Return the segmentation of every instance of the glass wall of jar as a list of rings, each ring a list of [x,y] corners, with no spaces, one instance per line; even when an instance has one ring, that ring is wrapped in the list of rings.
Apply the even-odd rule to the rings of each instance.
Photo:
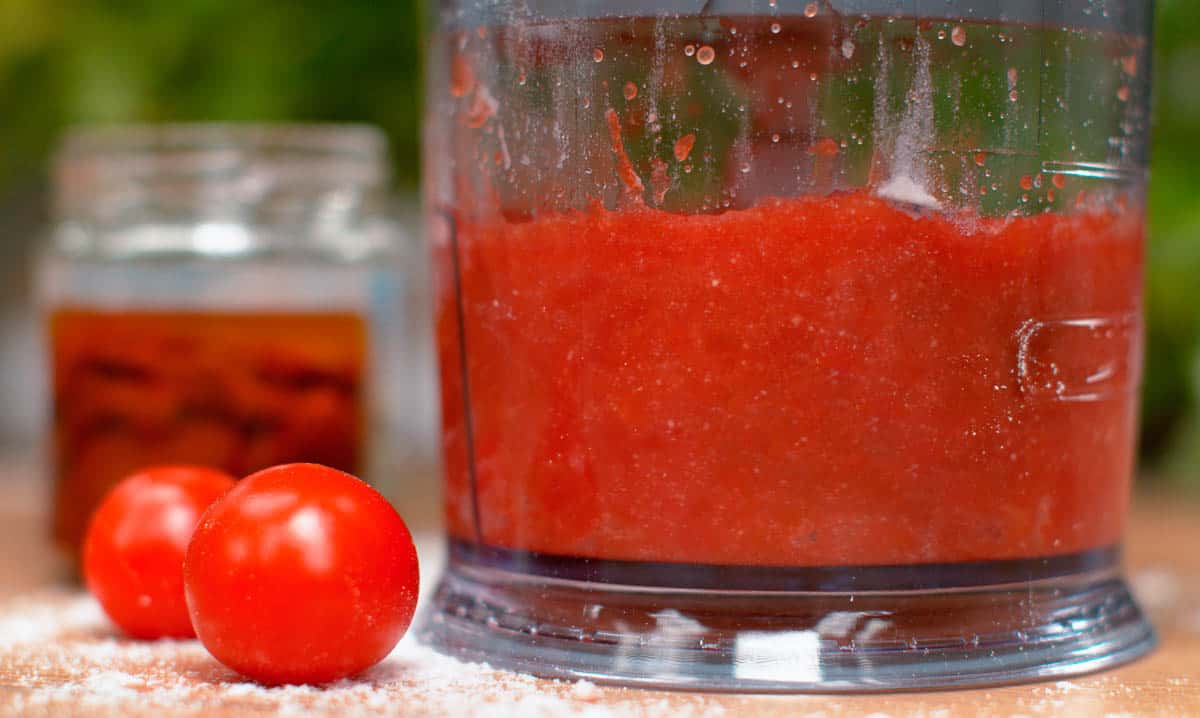
[[[106,491],[123,476],[147,464],[186,463],[213,466],[239,476],[282,462],[314,461],[377,479],[393,464],[398,436],[374,442],[375,435],[390,432],[404,363],[405,300],[404,239],[386,213],[388,170],[385,139],[373,128],[350,126],[241,126],[202,125],[81,129],[65,138],[55,166],[57,197],[55,222],[39,264],[39,295],[45,319],[51,392],[51,463],[55,484],[54,536],[68,553],[77,550],[89,516]]]
[[[1153,635],[1119,577],[1118,550],[1130,488],[1141,360],[1143,215],[1148,121],[1149,3],[1138,0],[868,0],[657,2],[486,2],[442,0],[430,53],[427,186],[442,377],[446,513],[452,558],[425,635],[444,650],[544,674],[677,687],[771,690],[868,690],[978,684],[1083,672],[1130,659],[1151,647]]]

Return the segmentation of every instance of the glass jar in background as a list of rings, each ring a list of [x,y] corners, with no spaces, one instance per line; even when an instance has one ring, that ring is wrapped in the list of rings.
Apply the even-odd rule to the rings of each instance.
[[[83,129],[67,136],[56,161],[56,217],[38,272],[40,300],[46,326],[51,387],[52,467],[55,476],[54,535],[60,547],[75,552],[91,512],[112,484],[143,465],[189,463],[219,467],[238,477],[277,463],[309,460],[380,480],[402,461],[402,437],[393,435],[397,404],[403,401],[406,323],[405,238],[386,212],[388,169],[385,138],[373,128],[352,126],[240,126],[201,125]]]
[[[1089,671],[1131,659],[1152,647],[1153,634],[1120,578],[1119,549],[1133,467],[1142,338],[1142,251],[1148,120],[1150,3],[1139,0],[1022,1],[786,0],[705,3],[441,1],[429,62],[426,177],[442,387],[444,477],[451,560],[424,635],[443,651],[537,673],[643,685],[743,690],[876,690],[975,685]]]

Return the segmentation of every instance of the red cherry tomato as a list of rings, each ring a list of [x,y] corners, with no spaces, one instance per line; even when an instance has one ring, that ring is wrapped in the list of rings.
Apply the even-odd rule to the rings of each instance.
[[[113,622],[126,633],[134,638],[194,637],[184,596],[183,562],[189,540],[205,508],[235,485],[233,478],[222,472],[202,467],[182,466],[163,466],[146,469],[123,480],[109,492],[91,519],[83,546],[83,569],[86,584]]]
[[[265,684],[330,682],[362,671],[384,658],[405,633],[412,619],[418,592],[418,561],[410,533],[392,506],[376,490],[349,474],[315,464],[291,464],[270,468],[246,478],[204,514],[188,549],[184,570],[188,605],[198,637],[217,660],[236,671]]]

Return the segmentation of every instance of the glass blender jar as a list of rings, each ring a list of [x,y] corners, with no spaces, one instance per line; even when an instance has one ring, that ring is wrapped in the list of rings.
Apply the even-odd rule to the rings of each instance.
[[[1046,2],[884,0],[645,2],[438,2],[428,85],[426,187],[441,371],[445,508],[451,559],[423,633],[441,651],[537,674],[671,688],[773,691],[862,691],[979,685],[1086,672],[1133,659],[1153,646],[1154,635],[1121,579],[1119,549],[1133,467],[1142,344],[1142,251],[1147,148],[1150,3],[1137,0]]]

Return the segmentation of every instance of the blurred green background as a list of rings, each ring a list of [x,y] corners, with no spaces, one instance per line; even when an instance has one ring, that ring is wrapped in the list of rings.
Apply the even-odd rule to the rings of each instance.
[[[139,0],[0,0],[0,343],[9,341],[2,318],[28,294],[29,252],[46,216],[46,160],[64,127],[77,123],[147,121],[250,121],[307,120],[368,122],[384,127],[392,142],[397,187],[415,193],[418,171],[421,9],[418,2],[353,0],[327,4],[300,0],[178,0],[169,3]],[[1142,460],[1155,480],[1200,487],[1200,212],[1200,4],[1194,0],[1157,1],[1155,85],[1156,116],[1150,213],[1151,239],[1148,261],[1149,340],[1143,416]],[[0,422],[0,445],[7,428]]]

